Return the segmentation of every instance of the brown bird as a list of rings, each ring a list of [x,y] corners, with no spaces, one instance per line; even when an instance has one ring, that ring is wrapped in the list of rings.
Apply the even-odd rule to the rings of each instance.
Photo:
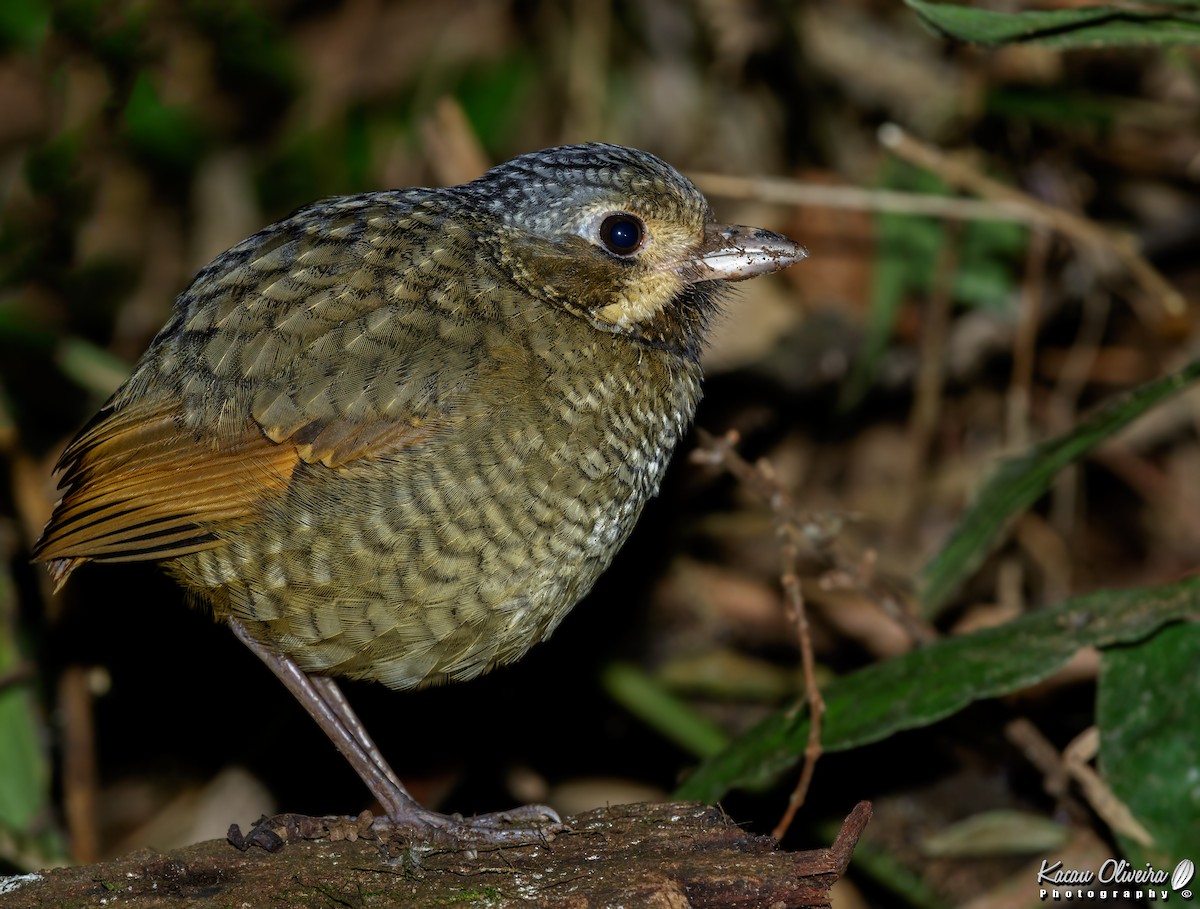
[[[371,679],[400,690],[469,679],[516,659],[549,635],[609,564],[658,485],[701,395],[699,354],[726,283],[782,269],[807,255],[795,242],[769,231],[714,224],[705,198],[687,179],[654,155],[621,146],[590,144],[549,149],[517,158],[460,187],[377,192],[316,202],[231,248],[199,272],[127,381],[66,449],[60,461],[62,498],[34,551],[60,587],[83,562],[159,560],[277,674],[359,773],[392,822],[414,836],[511,841],[558,819],[542,807],[463,821],[421,808],[390,769],[331,677]]]

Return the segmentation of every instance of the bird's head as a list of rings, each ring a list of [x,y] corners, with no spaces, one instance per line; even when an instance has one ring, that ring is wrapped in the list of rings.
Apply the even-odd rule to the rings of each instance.
[[[588,144],[554,148],[518,157],[463,187],[500,223],[497,253],[527,293],[589,321],[595,328],[697,356],[722,287],[727,283],[775,271],[806,257],[806,250],[786,237],[761,229],[715,224],[707,201],[689,180],[656,156],[620,145]]]

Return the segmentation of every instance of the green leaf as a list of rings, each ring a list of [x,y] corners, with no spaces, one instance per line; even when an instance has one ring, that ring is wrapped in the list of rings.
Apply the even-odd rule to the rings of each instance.
[[[1117,123],[1122,113],[1122,104],[1118,99],[1090,94],[1083,91],[1048,90],[1044,87],[1030,88],[1015,86],[1005,86],[989,89],[986,98],[986,113],[1005,119],[1015,119],[1046,125],[1056,130],[1081,126],[1096,131],[1109,130]]]
[[[0,48],[32,51],[40,47],[48,32],[51,18],[49,3],[44,0],[5,0],[0,6]]]
[[[660,683],[633,665],[621,663],[608,665],[603,674],[603,685],[612,698],[664,736],[698,757],[710,757],[728,746],[728,737],[723,730],[671,693]]]
[[[146,38],[152,5],[144,3],[115,3],[110,0],[54,0],[52,27],[56,36],[66,38],[93,53],[110,73],[133,73],[149,62],[153,51],[149,50]]]
[[[859,403],[874,381],[904,301],[909,291],[918,280],[917,273],[926,271],[944,237],[944,227],[940,222],[930,219],[917,219],[882,213],[877,218],[877,251],[870,305],[862,344],[855,357],[852,370],[841,390],[839,408],[849,410]]]
[[[1028,242],[1028,230],[1021,224],[998,221],[976,221],[962,225],[959,262],[955,272],[953,298],[956,303],[973,308],[985,308],[995,311],[1011,310],[1015,292],[1014,275],[1018,273],[1013,265],[1021,260]],[[934,269],[932,264],[927,272],[928,280],[932,286]]]
[[[194,114],[184,107],[164,103],[147,75],[143,73],[136,78],[124,114],[125,131],[133,147],[156,163],[172,169],[191,170],[205,152],[204,132]]]
[[[1069,600],[1054,608],[1036,611],[1004,625],[960,637],[944,639],[900,657],[859,670],[823,686],[822,692],[827,708],[822,727],[822,745],[826,752],[841,751],[878,741],[901,731],[926,726],[952,715],[975,701],[1002,696],[1032,686],[1060,669],[1083,646],[1104,646],[1141,640],[1165,624],[1200,612],[1200,579],[1190,579],[1175,585],[1119,591],[1102,591]],[[769,717],[720,754],[703,763],[675,793],[678,798],[715,802],[732,788],[764,786],[801,759],[808,735],[808,714],[802,701]]]
[[[370,189],[371,141],[368,116],[361,109],[347,110],[344,117],[314,130],[292,130],[264,162],[257,176],[262,203],[267,211],[282,215],[313,199],[326,196]]]
[[[6,830],[17,835],[27,835],[38,815],[48,809],[50,776],[49,764],[38,735],[37,715],[29,684],[11,684],[0,690],[0,831]],[[11,671],[21,663],[20,647],[14,635],[16,599],[11,576],[5,570],[0,572],[0,675]]]
[[[483,148],[492,149],[504,147],[510,138],[515,124],[529,107],[530,99],[536,90],[539,71],[535,61],[530,58],[527,51],[518,51],[509,54],[490,64],[472,67],[464,73],[455,93]]]
[[[1194,360],[1178,372],[1145,384],[1110,402],[1067,433],[1036,445],[1023,455],[1004,462],[982,489],[977,499],[962,517],[945,544],[923,568],[920,575],[920,597],[922,613],[928,618],[936,616],[947,604],[962,582],[980,566],[997,545],[1010,522],[1043,495],[1059,472],[1153,407],[1181,390],[1200,376],[1200,360]]]
[[[130,375],[130,365],[103,349],[79,337],[64,337],[58,345],[55,356],[60,369],[82,387],[102,399],[110,397]]]
[[[1137,868],[1149,861],[1157,867],[1173,867],[1180,859],[1200,856],[1200,770],[1197,766],[1200,742],[1200,625],[1183,624],[1167,628],[1137,645],[1103,651],[1097,699],[1097,722],[1101,732],[1100,767],[1111,788],[1155,839],[1155,845],[1148,849],[1127,838],[1120,838],[1123,850]]]
[[[1122,46],[1200,44],[1200,15],[1187,11],[1193,4],[1175,3],[1185,11],[1174,13],[1156,9],[1121,8],[1097,6],[1041,11],[1002,12],[919,0],[905,0],[927,26],[941,35],[958,40],[993,45],[1026,42],[1064,49]]]
[[[26,165],[26,178],[31,189],[36,193],[44,195],[62,195],[70,191],[77,183],[83,149],[82,139],[77,133],[63,132],[30,151]]]
[[[288,35],[281,24],[287,17],[274,17],[249,0],[187,0],[186,9],[191,22],[212,44],[216,74],[224,90],[237,94],[245,111],[255,111],[258,118],[256,129],[263,129],[269,123],[287,116],[291,101],[298,90],[300,68]]]
[[[1068,840],[1068,831],[1065,826],[1039,814],[1014,809],[995,809],[977,813],[941,828],[924,837],[920,844],[922,854],[927,857],[964,858],[993,857],[1003,855],[1044,855],[1056,850],[1061,850]]]
[[[49,768],[39,746],[31,701],[28,692],[22,686],[10,686],[0,694],[0,827],[15,832],[27,832],[38,812],[44,809],[48,798]]]
[[[896,213],[880,213],[877,218],[877,253],[870,307],[863,339],[850,374],[841,391],[840,408],[846,410],[856,406],[872,385],[889,343],[902,306],[910,298],[927,297],[933,290],[941,246],[950,241],[958,245],[952,292],[953,303],[970,307],[1003,308],[1013,297],[1013,266],[1026,246],[1027,232],[1023,226],[1012,223],[977,221],[957,225],[951,232],[940,219]],[[948,186],[935,176],[889,159],[882,173],[883,187],[932,194],[947,194]]]

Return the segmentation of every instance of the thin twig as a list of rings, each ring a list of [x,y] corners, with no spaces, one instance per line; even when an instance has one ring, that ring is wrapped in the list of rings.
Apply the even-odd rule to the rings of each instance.
[[[1004,726],[1005,736],[1043,776],[1042,784],[1044,791],[1078,819],[1086,816],[1086,809],[1070,794],[1070,777],[1057,749],[1031,721],[1024,717],[1016,717]]]
[[[927,299],[920,339],[920,347],[913,405],[909,419],[909,459],[903,518],[895,524],[898,533],[911,534],[914,528],[918,491],[924,482],[926,465],[940,417],[946,362],[946,350],[953,303],[953,286],[959,258],[961,231],[958,222],[952,222],[946,226],[944,239],[936,257],[932,286]]]
[[[569,36],[570,46],[566,77],[566,121],[563,131],[568,141],[582,141],[605,133],[604,123],[607,104],[607,88],[610,84],[609,55],[612,13],[608,3],[593,3],[589,0],[575,0],[571,5]]]
[[[490,162],[461,104],[454,97],[444,96],[437,100],[430,115],[421,122],[420,131],[427,158],[439,183],[447,186],[472,180],[487,170]]]
[[[1027,254],[1025,274],[1021,289],[1017,325],[1013,343],[1013,366],[1007,398],[1006,443],[1010,450],[1023,450],[1029,442],[1029,425],[1038,328],[1040,323],[1039,312],[1044,293],[1044,276],[1050,244],[1048,234],[1042,230],[1034,230],[1031,235]]]
[[[950,156],[933,146],[921,142],[890,122],[880,127],[878,134],[880,143],[900,157],[918,166],[931,171],[953,186],[976,193],[996,204],[1024,209],[1026,221],[1045,225],[1070,238],[1108,251],[1121,261],[1144,290],[1157,299],[1168,314],[1178,316],[1185,312],[1184,298],[1141,253],[1135,239],[1129,235],[1113,231],[1079,215],[1043,202],[1019,190],[991,178],[961,159]]]
[[[827,547],[818,551],[832,566],[819,578],[819,586],[826,591],[843,590],[856,591],[870,598],[882,612],[903,628],[914,643],[925,645],[937,639],[938,632],[905,606],[902,598],[895,590],[876,575],[877,553],[871,549],[864,550],[857,560],[850,559]]]
[[[1152,847],[1155,842],[1153,837],[1133,814],[1129,807],[1118,797],[1090,764],[1099,751],[1099,729],[1093,726],[1084,731],[1067,745],[1063,752],[1063,763],[1067,772],[1078,784],[1089,804],[1113,831],[1134,840],[1145,847]]]
[[[60,678],[59,699],[62,716],[63,758],[62,780],[64,808],[70,840],[72,858],[79,863],[94,863],[99,857],[98,809],[97,805],[98,783],[93,697],[86,667],[69,666]]]
[[[880,143],[901,157],[936,174],[952,185],[977,193],[984,199],[967,199],[888,190],[811,184],[785,178],[747,177],[708,173],[689,174],[696,184],[705,194],[736,199],[753,199],[776,204],[871,211],[962,220],[1007,221],[1046,226],[1074,240],[1097,246],[1107,251],[1124,264],[1136,281],[1172,316],[1185,313],[1184,298],[1141,253],[1133,237],[1109,229],[1076,214],[1045,203],[985,175],[969,165],[915,139],[893,124],[885,124],[879,131]]]
[[[816,763],[822,753],[821,727],[825,706],[815,675],[815,663],[809,625],[799,578],[796,571],[799,555],[795,526],[777,517],[776,521],[780,544],[781,568],[781,584],[784,591],[789,613],[797,628],[806,694],[810,715],[809,733],[805,748],[801,774],[789,798],[787,808],[772,832],[777,841],[781,841],[791,825],[798,810],[804,803],[814,775]]]
[[[826,590],[854,590],[871,599],[883,612],[904,629],[912,641],[919,644],[929,643],[938,637],[937,631],[906,608],[901,595],[875,574],[875,553],[869,550],[856,559],[852,559],[835,550],[834,544],[847,522],[855,516],[828,512],[801,512],[788,494],[732,449],[738,440],[735,432],[719,439],[697,426],[701,446],[690,454],[693,461],[722,467],[737,479],[749,487],[777,513],[785,516],[791,526],[795,528],[797,541],[802,540],[813,554],[826,564],[827,569],[820,579],[820,586]]]
[[[1031,216],[1025,209],[1011,204],[892,190],[808,183],[789,179],[759,176],[747,177],[710,173],[690,173],[689,178],[707,195],[735,199],[749,199],[783,205],[867,211],[971,221],[1000,221],[1028,223]]]
[[[1069,780],[1077,784],[1091,807],[1115,832],[1133,839],[1144,846],[1152,846],[1155,840],[1134,816],[1126,804],[1118,798],[1089,763],[1096,756],[1099,746],[1099,733],[1096,727],[1090,727],[1070,742],[1060,755],[1057,750],[1029,720],[1018,717],[1005,726],[1005,734],[1043,774],[1045,791],[1076,814],[1082,813],[1082,807],[1069,794]]]
[[[772,834],[780,841],[789,828],[797,812],[804,802],[814,774],[816,763],[822,752],[820,739],[822,719],[825,709],[816,678],[811,636],[797,568],[799,557],[799,539],[803,531],[790,497],[767,464],[752,465],[734,450],[737,439],[735,432],[719,439],[699,428],[704,455],[708,461],[724,468],[763,498],[770,506],[780,544],[781,582],[790,615],[797,629],[810,723],[801,773],[784,813]]]
[[[1079,399],[1086,387],[1099,353],[1110,310],[1109,295],[1094,291],[1083,303],[1083,311],[1076,339],[1063,362],[1050,403],[1048,423],[1050,433],[1064,432],[1075,423]],[[1070,464],[1057,478],[1053,488],[1049,512],[1051,524],[1065,540],[1075,538],[1076,529],[1085,518],[1078,505],[1082,502],[1079,464]]]
[[[834,544],[846,522],[846,517],[831,513],[802,513],[778,480],[769,462],[750,463],[735,450],[739,438],[735,430],[719,438],[697,426],[700,444],[691,454],[691,461],[721,467],[769,505],[780,542],[781,582],[789,612],[796,624],[810,718],[809,734],[800,776],[783,816],[773,832],[778,840],[784,836],[798,810],[803,804],[821,754],[821,722],[825,707],[815,676],[815,667],[810,630],[797,568],[803,545],[829,567],[819,581],[824,590],[839,587],[853,589],[868,597],[907,631],[914,642],[926,643],[938,637],[936,632],[905,608],[899,596],[875,576],[875,552],[868,551],[855,561],[836,551]]]

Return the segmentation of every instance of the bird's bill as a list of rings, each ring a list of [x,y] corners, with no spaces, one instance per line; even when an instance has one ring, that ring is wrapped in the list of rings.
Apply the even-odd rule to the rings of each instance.
[[[709,224],[705,230],[705,237],[696,257],[689,263],[688,278],[693,282],[717,280],[728,281],[742,280],[774,272],[794,264],[808,256],[806,249],[783,235],[762,229],[738,225],[723,225]]]

